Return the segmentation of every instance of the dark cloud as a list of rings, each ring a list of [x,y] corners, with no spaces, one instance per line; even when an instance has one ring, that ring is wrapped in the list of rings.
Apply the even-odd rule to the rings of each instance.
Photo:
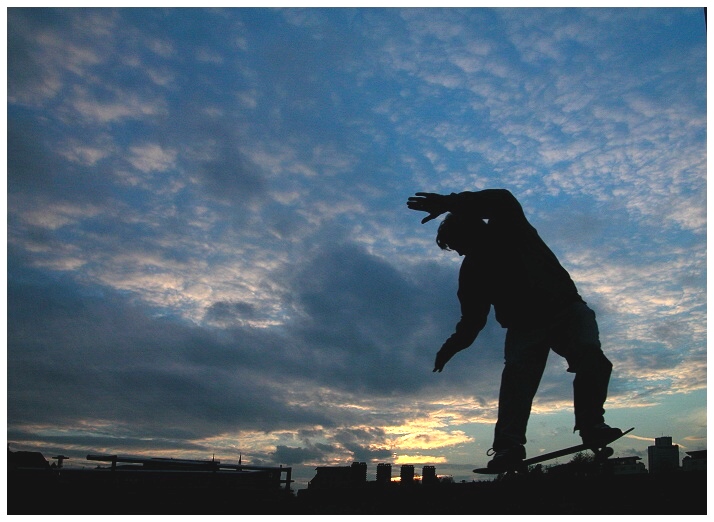
[[[320,443],[308,443],[304,446],[295,447],[278,445],[275,452],[272,456],[272,460],[276,462],[284,462],[290,465],[316,463],[327,461],[336,457],[343,461],[358,461],[362,462],[387,461],[392,458],[392,452],[387,448],[374,448],[373,443],[383,444],[384,434],[381,430],[375,430],[371,433],[365,430],[344,430],[338,430],[337,435],[332,438],[330,444]]]
[[[252,319],[256,317],[256,310],[255,306],[249,303],[241,302],[234,302],[220,301],[212,304],[207,310],[205,319],[208,321],[213,321],[230,324],[236,320]]]
[[[270,374],[277,368],[267,347],[274,341],[236,334],[228,341],[219,341],[211,331],[154,317],[150,309],[136,305],[108,290],[101,296],[88,294],[76,285],[45,280],[30,283],[13,280],[9,285],[8,372],[9,378],[8,413],[13,425],[42,422],[49,415],[62,424],[69,425],[93,419],[102,419],[130,426],[135,436],[194,438],[201,434],[220,433],[228,429],[268,429],[314,423],[329,425],[333,422],[318,411],[292,410],[284,403],[279,364],[275,375]]]
[[[59,158],[48,149],[46,130],[32,118],[27,118],[16,115],[9,115],[7,125],[7,146],[8,162],[7,166],[8,182],[8,192],[12,194],[43,191],[51,187],[58,174],[57,163]]]
[[[666,319],[653,326],[652,332],[656,339],[660,341],[670,348],[675,348],[686,342],[688,337],[687,330],[687,322],[680,319]]]
[[[104,206],[110,212],[112,208],[121,204],[112,196],[116,196],[114,179],[105,172],[99,177],[95,167],[69,161],[61,153],[67,146],[62,143],[63,136],[56,135],[49,127],[56,125],[69,133],[69,129],[59,122],[48,125],[47,118],[33,118],[17,112],[8,115],[7,130],[8,160],[7,164],[8,182],[8,194],[12,196],[8,202],[8,207],[11,212],[21,214],[31,211],[40,211],[53,205],[60,206],[64,204],[76,206],[86,204]]]
[[[365,342],[381,340],[390,341],[398,340],[384,337],[398,333],[401,339],[411,336],[419,327],[418,310],[425,309],[415,288],[407,283],[394,267],[368,254],[364,249],[352,244],[324,245],[322,251],[299,271],[293,284],[300,303],[317,328],[323,329],[347,327],[359,329],[357,333]]]
[[[42,44],[38,44],[37,36],[51,34],[55,30],[62,31],[67,29],[67,23],[66,11],[46,9],[24,9],[14,8],[8,10],[7,39],[8,48],[7,59],[7,86],[9,99],[29,103],[36,103],[45,98],[54,96],[59,88],[59,83],[55,77],[56,69],[60,64],[51,62],[45,53]]]
[[[388,448],[384,447],[385,434],[382,429],[375,428],[370,429],[347,429],[339,431],[334,440],[339,442],[345,453],[351,455],[353,460],[362,462],[379,461],[388,461],[392,456],[392,451]]]
[[[153,438],[141,436],[131,436],[114,428],[111,433],[106,434],[98,433],[87,435],[73,433],[69,435],[38,434],[32,430],[27,431],[14,429],[9,429],[7,433],[8,441],[36,442],[41,444],[45,455],[62,453],[70,448],[81,448],[74,452],[78,458],[84,458],[88,450],[95,452],[103,452],[105,447],[114,453],[140,453],[149,450],[161,451],[165,449],[168,442],[174,451],[189,451],[199,453],[206,453],[214,449],[207,445],[194,443],[181,438]]]
[[[289,465],[293,465],[308,462],[322,461],[327,457],[333,454],[337,448],[333,446],[322,444],[316,444],[309,447],[290,447],[282,445],[278,445],[272,455],[274,462],[283,462]]]
[[[353,247],[332,259],[338,262],[317,273],[313,285],[338,285],[324,296],[328,303],[318,303],[319,296],[301,289],[310,303],[308,324],[294,324],[282,334],[236,327],[219,335],[212,330],[154,316],[153,310],[111,290],[85,287],[67,280],[57,280],[18,268],[16,261],[8,287],[8,414],[11,428],[46,421],[48,416],[66,427],[94,419],[129,427],[128,438],[192,439],[238,429],[272,429],[340,423],[324,406],[290,407],[285,402],[285,390],[301,382],[316,387],[326,385],[349,392],[370,389],[370,394],[412,392],[420,383],[414,375],[428,370],[432,353],[416,356],[409,328],[414,328],[423,312],[409,304],[407,297],[413,291],[395,271]],[[366,277],[371,268],[380,284],[367,282],[341,289],[350,277],[341,274],[337,266],[344,262],[354,275]],[[216,317],[252,310],[241,303],[215,303],[210,312]],[[391,308],[406,308],[407,318]],[[404,335],[397,335],[393,329],[404,328]]]
[[[224,203],[230,204],[237,211],[241,210],[243,206],[255,198],[264,195],[266,188],[265,180],[258,167],[250,161],[234,147],[227,146],[223,152],[219,152],[212,160],[199,165],[198,172],[202,185],[210,196]]]
[[[334,381],[354,390],[366,388],[377,392],[419,387],[419,374],[429,366],[432,353],[419,353],[419,348],[425,344],[437,345],[438,333],[444,329],[429,316],[440,311],[433,299],[443,295],[443,288],[438,288],[439,274],[435,274],[429,283],[435,287],[425,288],[410,283],[393,267],[353,244],[328,245],[296,272],[292,285],[296,305],[303,310],[303,319],[292,326],[301,343],[312,347],[319,360],[314,361],[317,367],[334,373]],[[423,298],[424,294],[430,296],[429,302]],[[394,379],[394,375],[402,375],[402,379]]]
[[[670,369],[679,366],[683,359],[683,353],[675,349],[669,348],[662,343],[656,342],[648,342],[640,341],[638,344],[640,349],[629,351],[625,354],[619,353],[618,357],[622,366],[632,369],[637,369],[646,375],[653,371]]]

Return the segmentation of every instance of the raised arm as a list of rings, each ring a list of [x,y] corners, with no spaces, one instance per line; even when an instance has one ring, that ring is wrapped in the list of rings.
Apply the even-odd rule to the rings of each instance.
[[[482,219],[490,219],[494,218],[514,220],[526,219],[520,204],[510,191],[503,189],[486,189],[472,192],[468,191],[446,195],[434,193],[419,192],[408,199],[407,204],[409,209],[426,212],[429,215],[420,222],[425,223],[447,212],[471,214]]]

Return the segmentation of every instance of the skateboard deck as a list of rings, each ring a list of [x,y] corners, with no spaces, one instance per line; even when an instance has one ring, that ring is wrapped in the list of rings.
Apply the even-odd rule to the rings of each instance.
[[[634,426],[624,432],[601,447],[592,447],[585,444],[581,444],[532,457],[523,461],[518,468],[510,471],[522,471],[527,470],[528,466],[561,457],[587,450],[591,450],[595,453],[596,459],[600,459],[604,460],[608,458],[613,454],[613,450],[608,445],[634,430]],[[474,473],[485,474],[496,474],[505,473],[509,471],[496,471],[485,468],[478,468],[473,470]]]

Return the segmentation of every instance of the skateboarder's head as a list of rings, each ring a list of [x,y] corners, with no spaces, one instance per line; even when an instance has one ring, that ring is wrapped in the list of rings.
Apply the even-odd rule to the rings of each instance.
[[[478,245],[483,243],[487,234],[488,226],[482,219],[451,213],[448,213],[439,226],[436,238],[436,243],[441,249],[455,251],[460,255],[464,255],[468,252],[472,252]]]

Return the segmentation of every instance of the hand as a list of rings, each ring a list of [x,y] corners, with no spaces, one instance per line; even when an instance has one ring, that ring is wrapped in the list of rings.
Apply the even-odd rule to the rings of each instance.
[[[454,354],[446,352],[441,348],[437,353],[435,361],[434,366],[433,372],[441,372],[446,363],[452,358]]]
[[[423,224],[431,220],[448,211],[447,205],[448,203],[448,196],[435,193],[430,193],[418,192],[415,196],[409,197],[407,203],[408,208],[429,213],[427,217],[423,218],[421,222]]]

